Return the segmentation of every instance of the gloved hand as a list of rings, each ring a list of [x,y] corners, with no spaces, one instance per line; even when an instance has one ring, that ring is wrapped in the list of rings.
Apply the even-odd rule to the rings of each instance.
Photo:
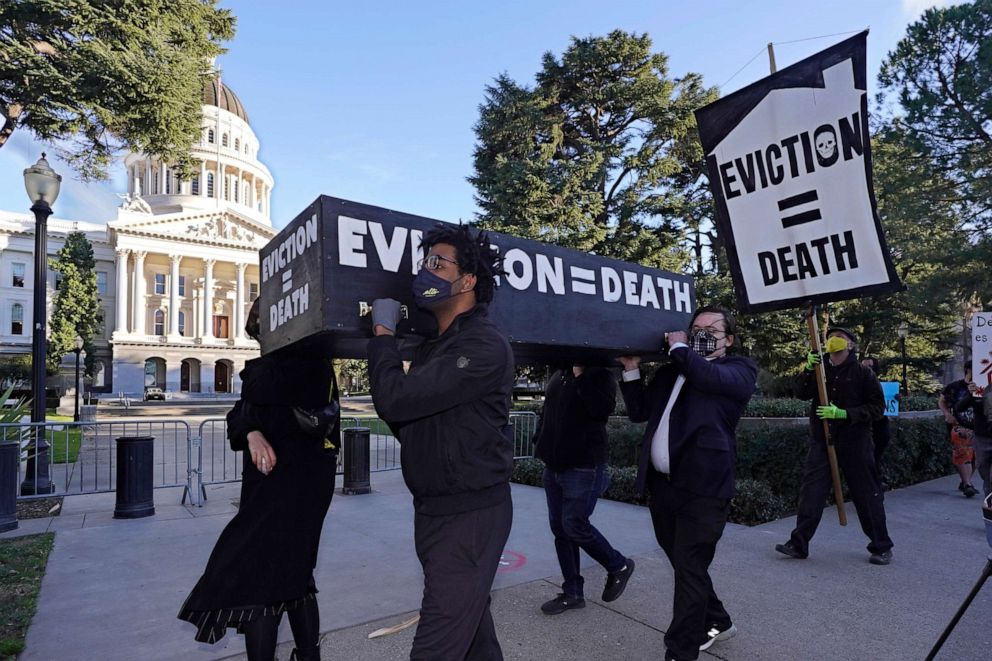
[[[817,364],[821,363],[821,358],[819,354],[813,351],[809,351],[806,357],[805,369],[808,371],[813,371]]]
[[[378,324],[391,333],[395,333],[397,325],[401,317],[400,303],[393,299],[388,298],[384,299],[375,299],[372,304],[372,320],[373,330]]]
[[[833,353],[845,350],[848,348],[848,342],[841,337],[833,336],[828,338],[824,346],[825,350],[829,353]]]
[[[847,418],[847,414],[846,410],[837,407],[832,403],[828,404],[830,405],[817,407],[817,416],[822,419],[827,420],[842,420]]]

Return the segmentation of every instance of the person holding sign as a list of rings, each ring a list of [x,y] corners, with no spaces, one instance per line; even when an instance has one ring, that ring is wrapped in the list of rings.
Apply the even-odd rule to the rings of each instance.
[[[649,494],[649,507],[656,538],[672,565],[675,579],[673,617],[665,635],[666,660],[695,660],[701,651],[736,634],[736,628],[713,588],[708,569],[724,529],[735,483],[736,425],[756,387],[757,365],[749,358],[727,354],[737,345],[734,315],[720,306],[706,306],[695,310],[689,332],[678,331],[665,334],[671,362],[661,367],[649,385],[644,383],[639,368],[640,358],[629,356],[619,358],[624,367],[621,389],[631,422],[648,422],[639,452],[639,467],[634,489]]]
[[[509,416],[515,363],[508,341],[487,317],[487,305],[492,299],[502,261],[486,235],[463,226],[440,225],[425,234],[421,246],[425,254],[413,283],[413,294],[418,306],[434,314],[439,334],[420,344],[406,373],[395,334],[400,317],[400,304],[392,299],[375,299],[372,308],[374,338],[368,343],[369,374],[374,405],[380,417],[388,423],[401,444],[402,474],[415,502],[414,542],[425,580],[419,623],[410,656],[411,660],[503,659],[490,610],[490,591],[511,526],[512,510],[509,481],[513,464],[513,444]]]
[[[869,539],[870,564],[887,565],[891,562],[893,544],[887,532],[884,499],[874,462],[871,424],[882,416],[884,409],[884,398],[881,386],[873,371],[855,360],[856,338],[852,331],[838,326],[828,330],[825,348],[829,355],[825,372],[829,404],[817,407],[818,395],[814,369],[821,359],[815,352],[809,352],[799,384],[800,396],[812,400],[816,411],[810,418],[812,432],[799,499],[797,522],[788,542],[775,546],[776,551],[793,558],[802,559],[808,558],[809,544],[819,524],[832,482],[822,421],[828,419],[839,466],[847,481],[862,529]]]

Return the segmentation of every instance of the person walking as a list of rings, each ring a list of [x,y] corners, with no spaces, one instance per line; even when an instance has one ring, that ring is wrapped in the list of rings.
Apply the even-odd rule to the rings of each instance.
[[[629,355],[619,358],[624,367],[621,389],[631,422],[647,422],[640,448],[635,489],[649,494],[649,508],[656,538],[674,569],[674,594],[673,615],[665,634],[666,660],[684,661],[696,659],[701,651],[736,634],[737,628],[714,590],[708,570],[725,527],[730,501],[735,491],[736,426],[756,388],[757,366],[751,359],[727,354],[737,345],[735,317],[719,305],[698,308],[692,316],[689,332],[677,331],[665,334],[671,362],[659,368],[650,384],[645,385],[639,367],[640,359]]]
[[[979,474],[983,483],[983,496],[988,496],[992,490],[992,433],[989,414],[992,405],[992,388],[986,386],[984,396],[975,382],[971,381],[967,384],[971,397],[960,400],[955,407],[955,416],[964,417],[967,413],[973,422],[973,430],[972,443],[974,449],[976,470]]]
[[[972,397],[968,384],[972,382],[972,370],[969,360],[964,367],[964,378],[953,381],[944,388],[938,399],[938,406],[944,416],[948,431],[948,436],[952,450],[952,462],[960,477],[958,489],[966,498],[973,498],[978,492],[972,483],[976,459],[976,455],[973,439],[974,416],[973,409],[968,405]]]
[[[414,500],[414,544],[424,571],[424,590],[420,618],[410,655],[411,660],[497,661],[503,658],[490,609],[490,591],[513,520],[509,481],[513,464],[513,445],[509,414],[514,378],[514,360],[508,341],[487,316],[488,303],[492,300],[502,261],[485,234],[464,226],[440,225],[424,234],[421,247],[425,254],[412,287],[417,305],[433,314],[439,332],[418,346],[406,372],[394,334],[400,318],[400,304],[393,299],[375,299],[372,308],[374,338],[368,344],[369,372],[373,402],[380,417],[388,423],[401,444],[402,474]]]
[[[810,420],[811,436],[800,493],[796,526],[787,542],[774,546],[778,552],[796,559],[807,559],[809,552],[809,544],[818,527],[832,483],[822,420],[829,420],[830,434],[836,451],[838,464],[845,477],[863,531],[868,538],[869,562],[874,565],[888,565],[891,561],[893,544],[887,532],[884,498],[874,463],[874,451],[871,439],[871,424],[884,413],[884,397],[880,383],[872,370],[859,363],[855,357],[856,337],[852,331],[841,327],[829,328],[825,348],[830,355],[825,368],[828,405],[820,405],[814,369],[821,359],[817,353],[809,352],[799,384],[800,396],[812,400]]]
[[[337,388],[330,358],[317,357],[292,345],[247,362],[240,375],[242,382],[241,398],[227,415],[228,433],[232,449],[244,452],[242,483],[238,512],[223,530],[209,558],[203,574],[183,604],[178,617],[197,626],[196,641],[214,644],[232,627],[244,636],[249,661],[270,661],[274,658],[279,622],[287,612],[295,643],[293,657],[302,661],[319,661],[319,612],[313,575],[323,523],[334,491],[340,421]],[[260,340],[257,298],[248,316],[245,330],[250,338]]]
[[[585,606],[584,583],[580,565],[580,548],[608,571],[601,599],[607,603],[621,597],[634,570],[634,561],[617,551],[590,521],[598,499],[610,485],[607,467],[607,422],[616,405],[617,384],[615,375],[606,368],[576,365],[557,370],[548,381],[544,405],[536,435],[536,456],[544,462],[543,484],[547,500],[550,525],[563,578],[562,592],[541,606],[542,613],[554,615]]]

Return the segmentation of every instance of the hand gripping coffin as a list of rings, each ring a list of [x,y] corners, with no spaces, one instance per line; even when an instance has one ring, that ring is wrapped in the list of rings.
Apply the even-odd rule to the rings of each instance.
[[[398,333],[408,348],[435,333],[434,316],[416,309],[410,286],[421,259],[420,238],[440,221],[321,195],[260,251],[262,348],[266,353],[300,341],[318,351],[341,358],[364,358],[371,327],[369,308],[375,298],[394,298],[403,304],[406,317],[399,324]],[[575,359],[589,364],[609,362],[621,354],[658,355],[666,331],[686,328],[695,305],[695,290],[689,277],[492,232],[489,237],[504,258],[504,270],[489,315],[508,337],[519,363],[541,363]]]

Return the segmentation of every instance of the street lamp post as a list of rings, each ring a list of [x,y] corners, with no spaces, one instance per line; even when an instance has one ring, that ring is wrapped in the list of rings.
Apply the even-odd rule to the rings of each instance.
[[[80,382],[80,355],[84,345],[84,340],[78,334],[74,339],[75,367],[75,381],[74,386],[75,392],[74,415],[74,421],[78,422],[80,418],[79,414]]]
[[[52,207],[59,194],[61,177],[51,169],[43,153],[37,163],[24,170],[25,189],[32,203],[31,211],[35,214],[35,226],[32,352],[32,398],[31,423],[43,423],[45,419],[45,374],[47,330],[47,219],[52,213]],[[42,425],[37,425],[35,429],[32,451],[28,459],[25,478],[21,486],[22,495],[53,493],[54,487],[50,480],[48,447]]]
[[[897,332],[900,339],[902,366],[902,387],[905,394],[908,395],[907,365],[906,348],[906,342],[909,332],[909,327],[906,322],[902,322],[898,327]]]

